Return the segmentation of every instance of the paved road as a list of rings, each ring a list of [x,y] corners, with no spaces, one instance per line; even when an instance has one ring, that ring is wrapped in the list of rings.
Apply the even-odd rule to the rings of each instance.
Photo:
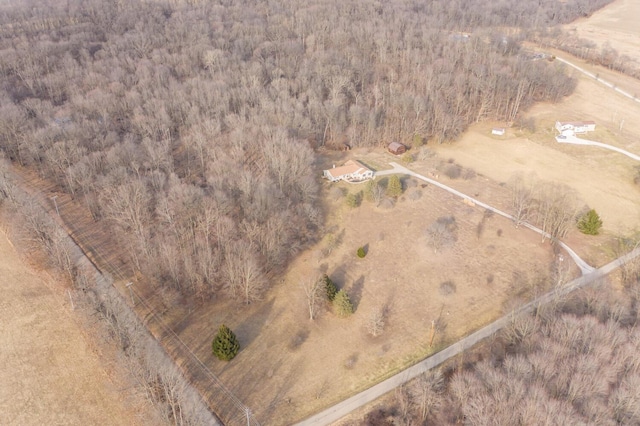
[[[612,89],[626,97],[636,102],[640,103],[640,99],[633,95],[617,87],[613,84],[586,70],[560,57],[556,57],[556,61],[557,60],[568,65],[573,68],[590,77],[593,78],[602,84]]]
[[[355,410],[376,399],[425,372],[439,365],[445,361],[459,354],[508,325],[512,318],[522,314],[531,312],[534,308],[545,304],[596,281],[605,276],[623,264],[639,256],[640,247],[598,269],[592,271],[524,305],[512,313],[504,316],[454,344],[394,376],[299,423],[298,426],[317,426],[328,425],[340,419]]]
[[[429,178],[412,171],[394,162],[390,162],[394,169],[376,172],[375,176],[382,176],[392,174],[406,174],[427,182],[461,198],[469,200],[475,204],[511,220],[516,221],[516,219],[511,215],[478,200],[452,188],[434,179]],[[560,241],[558,243],[572,258],[583,274],[589,273],[595,269],[582,259],[567,245]],[[542,230],[526,222],[521,222],[521,225],[532,230],[546,238],[551,238],[549,234]]]
[[[603,143],[584,139],[573,136],[567,136],[563,137],[557,136],[555,140],[559,143],[564,143],[580,145],[596,146],[599,147],[615,151],[627,156],[637,161],[640,161],[640,156],[637,155],[623,149]]]

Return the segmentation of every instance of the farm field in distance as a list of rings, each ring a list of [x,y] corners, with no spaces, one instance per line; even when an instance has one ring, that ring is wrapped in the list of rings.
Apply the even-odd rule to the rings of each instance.
[[[113,425],[141,425],[154,424],[147,411],[141,410],[122,388],[130,386],[125,383],[114,381],[114,377],[106,372],[102,357],[108,355],[99,351],[84,334],[83,330],[71,313],[66,294],[49,282],[52,278],[41,272],[34,272],[31,267],[21,260],[4,233],[0,231],[0,320],[3,325],[0,361],[3,367],[0,373],[0,409],[3,414],[3,424],[20,426],[49,424],[66,425],[108,424]]]
[[[638,18],[640,14],[640,3],[634,0],[618,0],[597,11],[589,18],[581,18],[570,24],[564,26],[564,29],[570,33],[575,32],[579,37],[592,41],[601,47],[607,43],[622,55],[627,55],[640,62],[640,39],[638,35]]]

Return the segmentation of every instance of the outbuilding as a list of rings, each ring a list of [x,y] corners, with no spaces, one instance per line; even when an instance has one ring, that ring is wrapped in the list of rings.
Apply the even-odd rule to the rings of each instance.
[[[406,146],[398,142],[393,142],[388,145],[388,151],[395,155],[399,155],[405,153],[406,151]]]

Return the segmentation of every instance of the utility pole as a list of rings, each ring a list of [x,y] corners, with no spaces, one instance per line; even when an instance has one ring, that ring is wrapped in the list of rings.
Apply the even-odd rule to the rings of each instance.
[[[135,307],[135,303],[131,286],[134,284],[132,282],[128,282],[125,286],[129,289],[132,305],[134,307]]]
[[[430,339],[429,346],[431,349],[435,335],[435,320],[432,320],[431,322],[431,326]]]
[[[251,417],[251,413],[249,407],[245,407],[245,411],[247,423],[247,426],[251,426],[251,422],[250,421]]]
[[[56,198],[59,196],[55,195],[50,198],[53,200],[58,217],[59,215],[60,217],[60,215],[58,207],[56,200]]]

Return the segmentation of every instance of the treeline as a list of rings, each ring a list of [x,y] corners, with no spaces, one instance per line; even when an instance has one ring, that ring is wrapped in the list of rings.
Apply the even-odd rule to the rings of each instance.
[[[637,325],[640,288],[640,264],[637,260],[624,267],[623,274],[625,289],[622,293],[604,283],[600,287],[583,290],[565,300],[557,300],[527,316],[514,318],[504,332],[468,358],[476,360],[450,367],[444,371],[431,371],[397,390],[392,405],[369,413],[364,424],[402,424],[407,425],[430,424],[508,425],[521,424],[542,424],[565,425],[569,424],[628,425],[640,423],[640,363],[637,355],[640,348],[640,330]]]
[[[346,142],[353,146],[373,146],[393,139],[443,141],[455,139],[469,123],[487,118],[514,122],[519,111],[538,101],[555,101],[570,93],[576,84],[554,63],[528,60],[526,55],[519,55],[521,30],[492,30],[515,25],[527,28],[566,22],[600,7],[604,1],[488,2],[347,1],[289,2],[124,2],[92,0],[27,4],[5,8],[0,18],[0,147],[14,163],[33,168],[85,204],[96,220],[109,220],[135,266],[145,275],[184,294],[207,298],[223,289],[248,303],[256,298],[293,253],[315,238],[323,216],[316,203],[318,170],[313,148]]]
[[[125,391],[141,394],[153,409],[152,413],[158,417],[146,420],[160,424],[187,425],[216,425],[220,424],[196,390],[190,384],[159,343],[147,330],[147,325],[140,320],[127,304],[109,277],[103,275],[89,263],[67,233],[42,206],[37,194],[31,194],[24,191],[13,181],[9,164],[0,155],[0,216],[12,235],[33,246],[26,246],[32,256],[42,254],[50,271],[62,273],[65,281],[70,284],[69,295],[73,308],[82,320],[89,324],[94,337],[102,339],[115,350],[118,368],[131,383],[135,390]]]

